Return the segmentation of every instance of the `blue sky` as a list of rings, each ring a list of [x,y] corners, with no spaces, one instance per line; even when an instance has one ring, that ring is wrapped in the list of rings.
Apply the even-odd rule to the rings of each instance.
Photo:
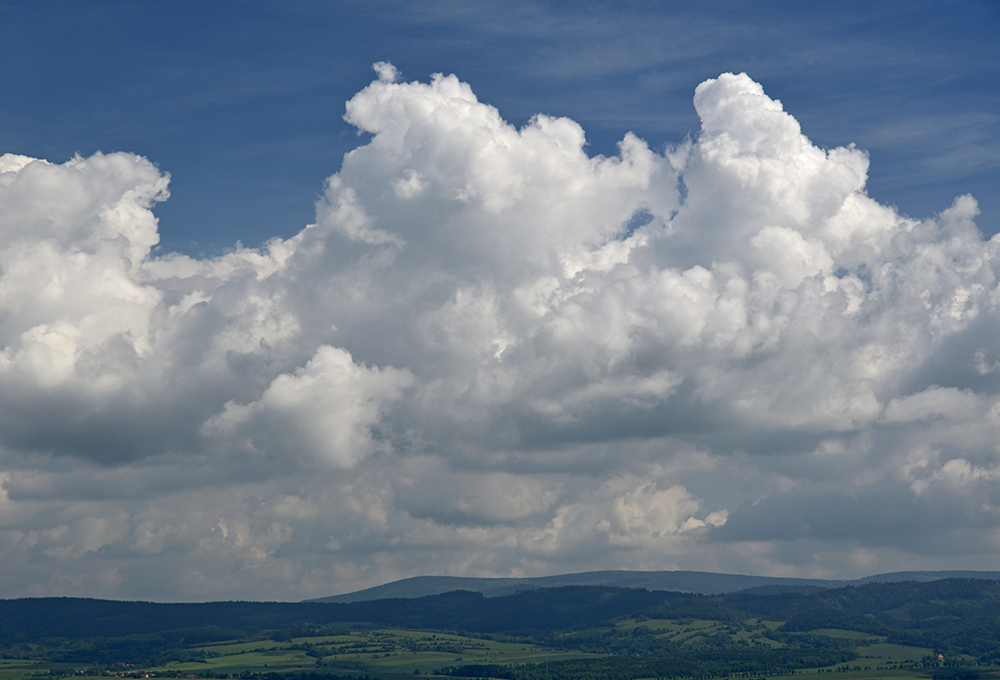
[[[319,2],[0,1],[0,473],[0,596],[83,596],[149,600],[304,599],[351,591],[414,575],[530,576],[604,569],[680,569],[849,579],[894,570],[994,569],[1000,554],[1000,200],[1000,7],[994,2]]]
[[[870,195],[919,219],[943,210],[957,194],[972,193],[980,203],[979,227],[991,235],[1000,229],[1000,67],[1000,8],[992,1],[912,2],[650,2],[604,3],[325,2],[320,0],[156,3],[99,0],[83,3],[44,0],[0,4],[0,73],[6,92],[0,111],[0,144],[6,150],[60,162],[77,153],[120,150],[143,154],[171,175],[172,199],[159,207],[163,251],[218,253],[239,241],[254,246],[274,236],[289,236],[313,219],[313,205],[326,178],[360,139],[342,119],[344,102],[370,80],[372,62],[390,60],[407,79],[426,79],[433,73],[455,73],[516,126],[538,113],[571,117],[586,129],[591,153],[613,154],[623,134],[631,130],[657,148],[678,143],[699,128],[690,98],[697,83],[726,71],[746,72],[786,105],[816,144],[827,147],[854,143],[871,154]]]

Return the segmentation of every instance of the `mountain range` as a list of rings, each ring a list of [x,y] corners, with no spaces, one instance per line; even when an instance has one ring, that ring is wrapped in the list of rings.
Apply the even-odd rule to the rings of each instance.
[[[312,602],[346,603],[398,598],[405,599],[418,598],[460,590],[482,593],[485,597],[495,597],[524,591],[565,586],[602,586],[716,595],[763,587],[828,589],[871,583],[888,583],[908,581],[927,582],[950,578],[1000,580],[1000,571],[904,571],[879,574],[851,580],[813,579],[760,576],[693,571],[639,571],[609,570],[524,578],[480,578],[445,576],[421,576],[408,578],[357,591],[308,600]]]

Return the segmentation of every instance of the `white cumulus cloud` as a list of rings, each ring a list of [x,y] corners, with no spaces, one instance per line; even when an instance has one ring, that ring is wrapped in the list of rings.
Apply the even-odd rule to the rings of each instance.
[[[931,517],[950,550],[981,556],[1000,525],[996,487],[999,385],[991,363],[1000,353],[996,238],[984,240],[975,225],[976,202],[967,195],[925,220],[908,217],[866,195],[868,155],[851,145],[826,150],[811,144],[792,115],[745,74],[724,74],[697,87],[693,102],[703,124],[692,140],[659,152],[627,133],[612,158],[587,154],[585,131],[572,120],[538,114],[518,130],[454,75],[407,83],[391,64],[378,63],[377,79],[347,102],[346,120],[369,135],[327,180],[312,223],[292,237],[206,259],[159,253],[154,203],[167,199],[168,177],[143,157],[122,153],[76,158],[61,165],[10,154],[0,157],[0,447],[6,468],[0,475],[0,552],[11,569],[3,585],[10,593],[80,593],[163,597],[314,596],[423,572],[507,575],[571,568],[707,568],[812,573],[832,554],[866,555],[888,534],[886,563],[917,553],[929,568],[942,563],[921,544],[917,523]],[[154,583],[184,553],[185,576]]]

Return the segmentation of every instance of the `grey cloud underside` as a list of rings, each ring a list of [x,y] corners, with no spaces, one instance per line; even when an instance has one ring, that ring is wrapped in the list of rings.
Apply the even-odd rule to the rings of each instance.
[[[949,554],[964,543],[953,534],[997,529],[1000,519],[995,512],[985,513],[956,497],[944,495],[933,499],[919,498],[904,488],[882,488],[843,493],[807,494],[790,494],[769,498],[756,505],[741,506],[730,513],[726,525],[715,529],[712,538],[720,541],[743,540],[753,541],[813,539],[821,541],[856,541],[866,547],[894,546],[935,554]]]
[[[78,587],[94,594],[146,593],[155,598],[244,596],[257,587],[276,597],[320,595],[423,571],[492,576],[559,571],[562,567],[701,568],[814,575],[915,566],[940,569],[939,556],[985,561],[996,551],[1000,358],[996,239],[982,240],[970,195],[925,220],[910,219],[866,196],[867,155],[850,145],[825,151],[810,144],[794,118],[747,76],[726,74],[697,87],[694,102],[703,126],[695,139],[659,153],[627,134],[616,157],[589,157],[577,123],[541,115],[516,130],[453,75],[406,84],[389,64],[378,64],[379,79],[348,101],[346,119],[368,136],[326,182],[314,223],[292,238],[207,259],[152,254],[158,238],[152,206],[167,197],[167,177],[146,159],[123,153],[77,158],[61,166],[10,154],[0,158],[0,431],[4,460],[0,550],[15,567],[0,588],[47,594]],[[829,541],[838,556],[817,549],[795,556],[788,545]],[[949,551],[925,548],[929,528]],[[157,582],[155,575],[183,564],[182,575]],[[28,588],[27,563],[45,565]]]

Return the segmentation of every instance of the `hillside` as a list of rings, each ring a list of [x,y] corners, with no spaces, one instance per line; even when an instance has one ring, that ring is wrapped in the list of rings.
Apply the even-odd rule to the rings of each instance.
[[[1000,571],[914,571],[885,573],[847,581],[772,577],[692,571],[628,571],[618,570],[589,572],[529,578],[474,578],[443,576],[421,576],[404,579],[362,590],[310,600],[314,602],[348,603],[393,598],[418,598],[459,590],[478,592],[487,597],[495,597],[527,590],[575,585],[619,587],[716,595],[765,586],[810,586],[824,588],[833,588],[870,583],[887,583],[903,581],[915,581],[924,582],[952,578],[1000,580]]]
[[[0,647],[29,644],[41,639],[116,638],[141,635],[153,646],[157,639],[181,638],[206,642],[268,631],[350,625],[365,625],[529,637],[551,641],[552,636],[608,625],[622,618],[713,621],[728,625],[741,625],[750,619],[774,621],[773,634],[791,635],[826,629],[851,631],[896,643],[935,648],[982,658],[1000,658],[1000,581],[976,579],[946,579],[928,582],[869,583],[835,588],[765,586],[722,595],[710,595],[603,586],[567,586],[537,589],[489,598],[478,592],[458,591],[419,598],[400,598],[341,603],[285,603],[233,602],[166,604],[63,598],[0,600]]]
[[[528,590],[569,586],[599,586],[708,594],[721,594],[754,587],[771,585],[837,587],[844,583],[831,580],[766,577],[691,571],[597,571],[532,578],[475,578],[440,576],[424,576],[409,578],[354,592],[309,600],[315,602],[354,602],[393,598],[411,598],[428,596],[456,590],[478,592],[490,598]]]
[[[271,680],[405,680],[418,673],[447,678],[514,680],[611,680],[740,678],[838,671],[842,680],[994,680],[1000,660],[1000,580],[954,578],[929,581],[870,582],[840,588],[770,584],[718,595],[586,585],[539,588],[494,597],[463,590],[417,598],[398,598],[339,603],[232,602],[165,604],[62,598],[0,600],[0,679],[19,680],[65,675],[122,676],[124,668],[131,677],[195,676]]]

